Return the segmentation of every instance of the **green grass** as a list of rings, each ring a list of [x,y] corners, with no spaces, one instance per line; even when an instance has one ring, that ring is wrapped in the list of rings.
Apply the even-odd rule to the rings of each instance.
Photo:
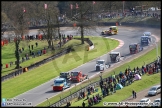
[[[12,98],[39,85],[48,81],[53,78],[58,77],[60,72],[65,72],[70,70],[78,66],[91,60],[108,52],[113,49],[119,45],[119,42],[115,40],[99,37],[95,37],[89,36],[90,40],[94,43],[95,48],[93,50],[89,51],[87,51],[87,45],[89,44],[85,43],[84,45],[79,44],[81,43],[80,40],[71,40],[72,45],[75,51],[72,52],[68,54],[62,56],[52,61],[42,65],[40,67],[36,68],[14,78],[2,82],[2,97],[8,98]],[[103,46],[101,50],[100,46]]]
[[[119,67],[115,68],[115,69],[108,73],[104,72],[103,74],[103,78],[105,78],[115,73],[114,72],[115,70],[116,74],[120,72],[121,71],[125,71],[126,67],[127,69],[129,64],[130,68],[133,68],[139,66],[137,67],[141,67],[144,63],[143,62],[144,60],[146,64],[147,64],[155,60],[156,58],[156,48],[154,48],[154,49],[138,58],[133,60],[130,62],[124,64]],[[63,91],[62,93],[49,99],[50,103],[54,103],[58,101],[59,101],[61,95],[62,98],[69,96],[70,92],[70,91]],[[71,89],[71,94],[72,93],[76,92],[76,91],[80,90],[81,86],[84,87],[88,85],[89,83],[89,81],[86,81],[80,85],[76,86],[75,89]],[[97,77],[95,77],[89,80],[92,82],[94,82],[99,80],[101,78]],[[47,101],[45,101],[43,102],[36,106],[47,106]],[[159,54],[161,54],[161,48],[159,44],[158,51],[159,49]]]
[[[15,50],[15,43],[13,42],[9,43],[8,45],[4,45],[2,48],[2,59],[3,69],[1,73],[1,77],[2,76],[6,75],[14,71],[16,66],[15,63],[16,60],[14,52]],[[36,51],[44,49],[45,46],[47,48],[48,45],[46,39],[45,41],[35,40],[30,41],[24,40],[26,41],[21,41],[20,44],[19,48],[20,48],[24,47],[24,51],[21,53],[20,54],[20,59],[21,61],[23,56],[24,58],[26,53],[27,54],[28,53],[29,55],[29,49],[28,45],[34,45],[34,49],[31,51],[38,52]],[[30,57],[31,59],[26,61],[22,63],[19,64],[23,67],[31,66],[30,65],[35,63],[48,57],[58,52],[65,47],[60,48],[62,49],[56,50],[52,52],[48,50],[47,49],[47,53],[42,55],[43,56],[36,57],[34,58]],[[13,64],[10,68],[10,65],[9,68],[6,68],[5,65],[11,63],[9,62],[13,62],[14,66]],[[35,42],[38,42],[38,47],[36,47]],[[57,46],[55,45],[59,42],[57,41],[54,42],[55,46]]]
[[[101,102],[95,105],[93,105],[94,107],[99,106],[103,106],[103,102],[120,102],[128,98],[132,95],[132,90],[136,90],[134,91],[138,92],[147,88],[156,84],[159,84],[161,81],[160,73],[157,74],[149,75],[146,74],[142,76],[142,80],[135,81],[135,82],[130,85],[125,87],[122,89],[115,91],[117,92],[112,95],[107,96],[104,98],[103,98]],[[72,106],[81,106],[84,99],[82,99],[78,101],[72,101],[71,107]],[[102,94],[101,90],[98,86],[99,90],[98,88],[99,91],[97,93],[93,94],[90,96],[88,97],[91,97],[96,94],[99,93],[101,96]],[[83,102],[87,103],[86,104],[86,106],[88,106],[88,102],[87,100]]]

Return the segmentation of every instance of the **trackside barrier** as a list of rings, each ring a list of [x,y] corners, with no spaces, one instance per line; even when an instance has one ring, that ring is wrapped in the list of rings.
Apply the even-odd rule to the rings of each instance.
[[[14,77],[23,73],[24,73],[24,70],[26,72],[30,70],[40,66],[41,65],[46,63],[56,58],[68,53],[71,51],[71,47],[69,47],[60,52],[55,55],[52,56],[43,60],[31,65],[27,67],[18,69],[15,71],[11,73],[10,73],[7,75],[1,77],[1,82],[5,81],[6,80]]]
[[[68,96],[62,99],[61,99],[58,101],[50,105],[49,107],[59,107],[63,105],[66,105],[67,102],[69,102],[74,99],[79,97],[80,93],[80,92],[87,91],[87,88],[93,86],[95,87],[93,88],[99,87],[99,85],[100,81],[96,81],[96,82],[91,83],[85,87]],[[148,64],[147,65],[149,66],[155,63],[156,62],[158,61],[156,60]],[[103,81],[106,81],[106,78],[104,78]],[[161,71],[161,67],[160,65],[160,69]],[[160,60],[161,62],[161,59]],[[140,69],[141,71],[141,68]]]

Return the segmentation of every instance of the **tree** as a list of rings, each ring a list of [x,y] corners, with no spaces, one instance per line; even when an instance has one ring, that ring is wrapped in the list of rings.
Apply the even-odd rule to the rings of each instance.
[[[19,2],[15,3],[14,5],[12,5],[10,13],[10,20],[11,18],[10,22],[12,25],[14,29],[15,37],[15,53],[16,61],[16,65],[15,69],[19,69],[20,67],[20,61],[19,63],[20,59],[19,50],[19,46],[22,36],[24,36],[24,34],[28,33],[28,23],[27,23],[29,19],[28,18],[30,14],[28,13],[30,13],[28,9],[28,8],[32,8],[32,5],[28,2]]]
[[[44,35],[47,40],[48,44],[49,47],[53,49],[51,50],[54,50],[53,38],[56,38],[57,36],[57,30],[59,30],[59,29],[58,25],[59,26],[58,24],[57,26],[58,22],[59,11],[57,7],[57,2],[48,2],[44,3],[47,4],[47,9],[42,8],[42,15],[41,19],[43,19],[47,22],[46,23],[47,28],[41,29],[39,30],[42,31]],[[58,32],[59,34],[59,31]]]
[[[81,44],[84,44],[84,35],[87,31],[88,33],[88,30],[93,29],[95,29],[97,24],[97,22],[96,18],[94,18],[95,16],[92,17],[92,14],[95,13],[95,10],[96,9],[96,14],[97,12],[97,7],[94,9],[95,5],[94,6],[92,1],[79,1],[75,2],[69,2],[69,8],[71,4],[75,7],[74,8],[72,11],[72,16],[71,21],[72,19],[73,23],[76,23],[76,27],[78,28],[80,29],[78,29],[81,35]],[[75,10],[76,12],[73,11]]]

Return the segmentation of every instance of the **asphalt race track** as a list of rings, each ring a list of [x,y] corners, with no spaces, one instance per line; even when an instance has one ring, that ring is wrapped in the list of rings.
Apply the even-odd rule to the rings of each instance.
[[[128,58],[132,56],[129,56],[129,47],[128,47],[130,43],[139,43],[140,41],[140,36],[142,36],[143,32],[148,31],[150,31],[152,34],[153,35],[158,37],[159,39],[160,37],[160,29],[149,28],[129,27],[119,26],[119,31],[118,35],[110,36],[104,36],[108,38],[110,38],[108,37],[122,40],[124,43],[124,45],[122,47],[115,50],[113,51],[119,51],[123,57],[124,56],[126,57],[123,59],[130,59]],[[51,79],[51,80],[41,85],[26,92],[14,98],[22,99],[25,98],[26,100],[26,102],[32,102],[32,106],[35,106],[40,103],[46,100],[46,98],[49,98],[56,95],[57,94],[62,92],[56,92],[52,91],[52,86],[54,79]],[[93,76],[95,74],[100,73],[95,71],[95,64],[97,59],[103,59],[108,62],[110,61],[109,57],[108,53],[104,55],[78,67],[72,70],[81,70],[84,74],[88,74],[89,77]],[[85,35],[94,36],[100,36],[102,30],[108,29],[108,27],[100,27],[95,31],[90,31],[89,34],[85,34]],[[66,29],[61,31],[64,34],[68,34],[79,35],[76,31],[67,29],[69,30],[67,31]],[[144,50],[146,50],[150,47],[144,47]],[[37,31],[32,30],[30,33],[33,32],[33,33]],[[152,37],[155,42],[155,38],[156,40],[157,38],[153,37]],[[116,65],[114,64],[112,64],[112,67]],[[152,42],[151,45],[154,45]],[[156,53],[155,51],[155,55],[156,57]],[[161,39],[160,40],[161,42]]]

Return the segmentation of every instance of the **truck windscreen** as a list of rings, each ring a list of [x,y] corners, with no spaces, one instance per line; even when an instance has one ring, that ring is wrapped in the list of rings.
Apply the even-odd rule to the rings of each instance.
[[[104,61],[97,61],[97,64],[104,64]]]
[[[110,54],[111,59],[112,58],[115,58],[119,55],[117,54]]]
[[[71,75],[74,76],[78,76],[78,72],[71,72]]]

